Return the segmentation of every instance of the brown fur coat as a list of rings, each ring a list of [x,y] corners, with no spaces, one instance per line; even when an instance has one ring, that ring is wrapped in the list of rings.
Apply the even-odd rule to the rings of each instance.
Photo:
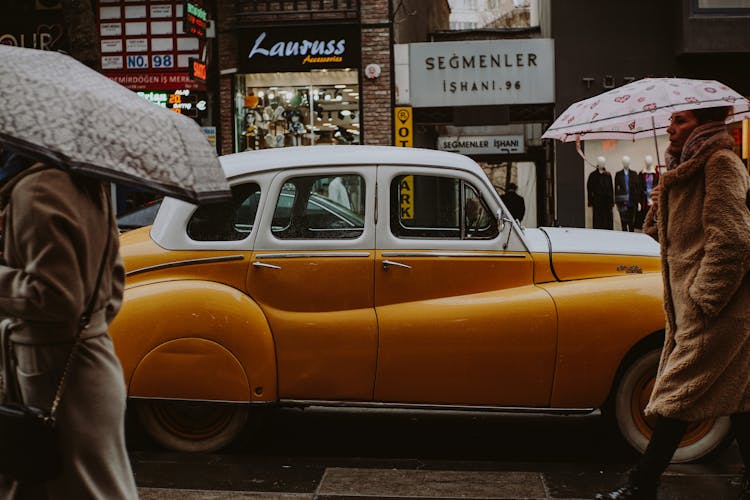
[[[679,163],[661,177],[662,193],[657,206],[652,207],[646,218],[643,230],[661,242],[665,313],[667,318],[667,331],[656,382],[645,413],[693,421],[750,410],[750,278],[747,271],[750,267],[750,212],[745,204],[750,181],[746,168],[732,150],[733,141],[722,124],[713,123],[697,127],[686,142]]]

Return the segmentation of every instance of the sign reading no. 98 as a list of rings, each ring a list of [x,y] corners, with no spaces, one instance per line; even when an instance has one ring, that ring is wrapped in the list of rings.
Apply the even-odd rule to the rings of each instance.
[[[152,68],[172,68],[174,65],[174,56],[166,54],[168,55],[152,55]]]

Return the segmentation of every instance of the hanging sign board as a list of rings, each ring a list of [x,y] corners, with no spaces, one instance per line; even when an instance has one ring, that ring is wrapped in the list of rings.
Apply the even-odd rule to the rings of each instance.
[[[394,141],[394,145],[401,147],[413,147],[413,128],[412,107],[394,107],[394,130],[395,134]]]
[[[205,61],[202,61],[196,58],[189,58],[189,73],[191,78],[200,82],[205,83],[207,79],[207,66]]]
[[[194,35],[200,39],[205,41],[208,21],[207,11],[204,9],[203,0],[186,0],[184,9],[183,32]]]
[[[500,155],[512,153],[525,153],[525,143],[523,135],[508,135],[506,136],[440,136],[438,139],[438,150],[455,152],[467,155]]]
[[[357,25],[332,24],[328,25],[286,27],[269,27],[238,31],[238,72],[243,73],[304,72],[314,69],[359,68],[361,59],[361,34]]]
[[[554,45],[552,39],[505,39],[472,41],[425,43],[409,44],[409,68],[410,88],[419,90],[411,92],[411,104],[415,107],[433,107],[554,103]]]
[[[139,96],[153,103],[189,117],[198,119],[207,115],[207,96],[205,92],[197,91],[191,91],[187,89],[179,89],[170,91],[154,91],[152,90],[136,92]]]

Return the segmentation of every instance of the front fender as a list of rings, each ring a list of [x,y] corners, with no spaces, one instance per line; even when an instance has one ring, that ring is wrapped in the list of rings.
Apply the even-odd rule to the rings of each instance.
[[[599,408],[609,395],[618,367],[632,347],[651,335],[657,335],[664,330],[666,320],[663,309],[663,289],[661,273],[646,273],[545,284],[540,286],[547,290],[556,304],[558,316],[558,340],[554,383],[551,399],[551,406],[573,408],[590,407]]]
[[[121,362],[129,396],[229,401],[274,401],[277,397],[275,347],[268,323],[259,306],[243,292],[220,283],[197,280],[173,280],[146,284],[126,289],[123,306],[110,328],[116,352]]]

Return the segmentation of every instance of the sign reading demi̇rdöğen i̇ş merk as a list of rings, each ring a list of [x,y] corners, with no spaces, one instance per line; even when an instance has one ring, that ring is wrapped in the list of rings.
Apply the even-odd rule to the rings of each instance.
[[[415,107],[430,107],[554,103],[554,44],[552,39],[526,39],[522,40],[495,40],[425,43],[409,44],[409,66],[411,97],[411,105]]]

